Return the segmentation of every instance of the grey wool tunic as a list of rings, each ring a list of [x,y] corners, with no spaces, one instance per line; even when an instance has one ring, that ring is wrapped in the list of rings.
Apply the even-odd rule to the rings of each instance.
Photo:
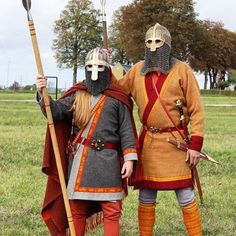
[[[101,150],[97,150],[93,147],[91,145],[85,144],[82,141],[73,145],[74,155],[69,157],[67,190],[69,199],[74,199],[100,201],[109,201],[120,200],[124,198],[124,192],[121,175],[121,157],[122,155],[125,161],[131,160],[136,161],[137,159],[136,142],[131,120],[130,112],[127,107],[123,103],[116,99],[105,95],[100,94],[97,96],[92,96],[91,101],[91,111],[96,106],[97,108],[91,117],[89,121],[82,131],[80,139],[85,139],[90,141],[97,140],[102,140],[103,143],[108,143],[115,144],[115,148],[105,148]],[[74,93],[66,97],[55,101],[52,98],[50,102],[52,114],[54,121],[59,120],[67,120],[72,119],[73,116],[71,108],[75,98],[75,93]],[[39,103],[44,114],[45,114],[43,99]]]

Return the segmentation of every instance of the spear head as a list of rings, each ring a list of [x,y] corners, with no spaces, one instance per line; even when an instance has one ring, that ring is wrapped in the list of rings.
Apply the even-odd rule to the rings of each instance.
[[[27,12],[28,19],[29,21],[33,19],[32,18],[30,11],[31,7],[31,0],[22,0],[23,5],[25,9]]]

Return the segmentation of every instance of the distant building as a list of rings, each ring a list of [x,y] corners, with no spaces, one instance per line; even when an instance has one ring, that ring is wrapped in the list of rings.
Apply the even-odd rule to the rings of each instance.
[[[114,75],[116,78],[117,79],[119,80],[120,79],[125,75],[130,68],[130,66],[123,65],[120,63],[115,64],[112,68],[112,71]]]

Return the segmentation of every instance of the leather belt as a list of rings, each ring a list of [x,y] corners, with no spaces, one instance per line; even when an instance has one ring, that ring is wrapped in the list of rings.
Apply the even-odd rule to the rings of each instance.
[[[143,126],[144,129],[152,133],[161,133],[168,132],[177,131],[177,128],[175,127],[159,128],[151,126],[150,127],[146,126]],[[183,129],[183,128],[182,126],[178,126],[178,129]]]
[[[110,149],[117,150],[118,148],[118,147],[115,143],[105,142],[99,139],[96,139],[92,140],[80,137],[77,141],[77,143],[80,143],[86,146],[88,146],[97,151],[102,151],[104,149]]]

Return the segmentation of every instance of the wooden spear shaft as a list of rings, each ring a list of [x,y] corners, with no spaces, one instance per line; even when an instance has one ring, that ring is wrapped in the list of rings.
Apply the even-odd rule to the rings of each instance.
[[[103,32],[103,47],[104,49],[108,49],[108,39],[107,28],[106,15],[105,8],[106,0],[100,0],[102,7],[102,16]]]
[[[42,95],[44,100],[47,117],[48,124],[52,142],[55,157],[59,178],[60,184],[61,186],[64,203],[70,231],[71,236],[76,236],[75,231],[74,225],[73,221],[67,193],[65,179],[62,166],[61,161],[58,145],[55,129],[53,121],[52,114],[50,106],[50,102],[47,89],[45,86],[42,90]],[[33,48],[36,62],[38,73],[39,75],[43,77],[44,76],[42,64],[37,41],[35,28],[34,26],[34,22],[31,20],[29,20],[29,27]]]
[[[103,37],[104,38],[103,41],[104,39],[103,44],[104,49],[108,49],[108,40],[107,29],[107,25],[105,20],[103,20]]]

